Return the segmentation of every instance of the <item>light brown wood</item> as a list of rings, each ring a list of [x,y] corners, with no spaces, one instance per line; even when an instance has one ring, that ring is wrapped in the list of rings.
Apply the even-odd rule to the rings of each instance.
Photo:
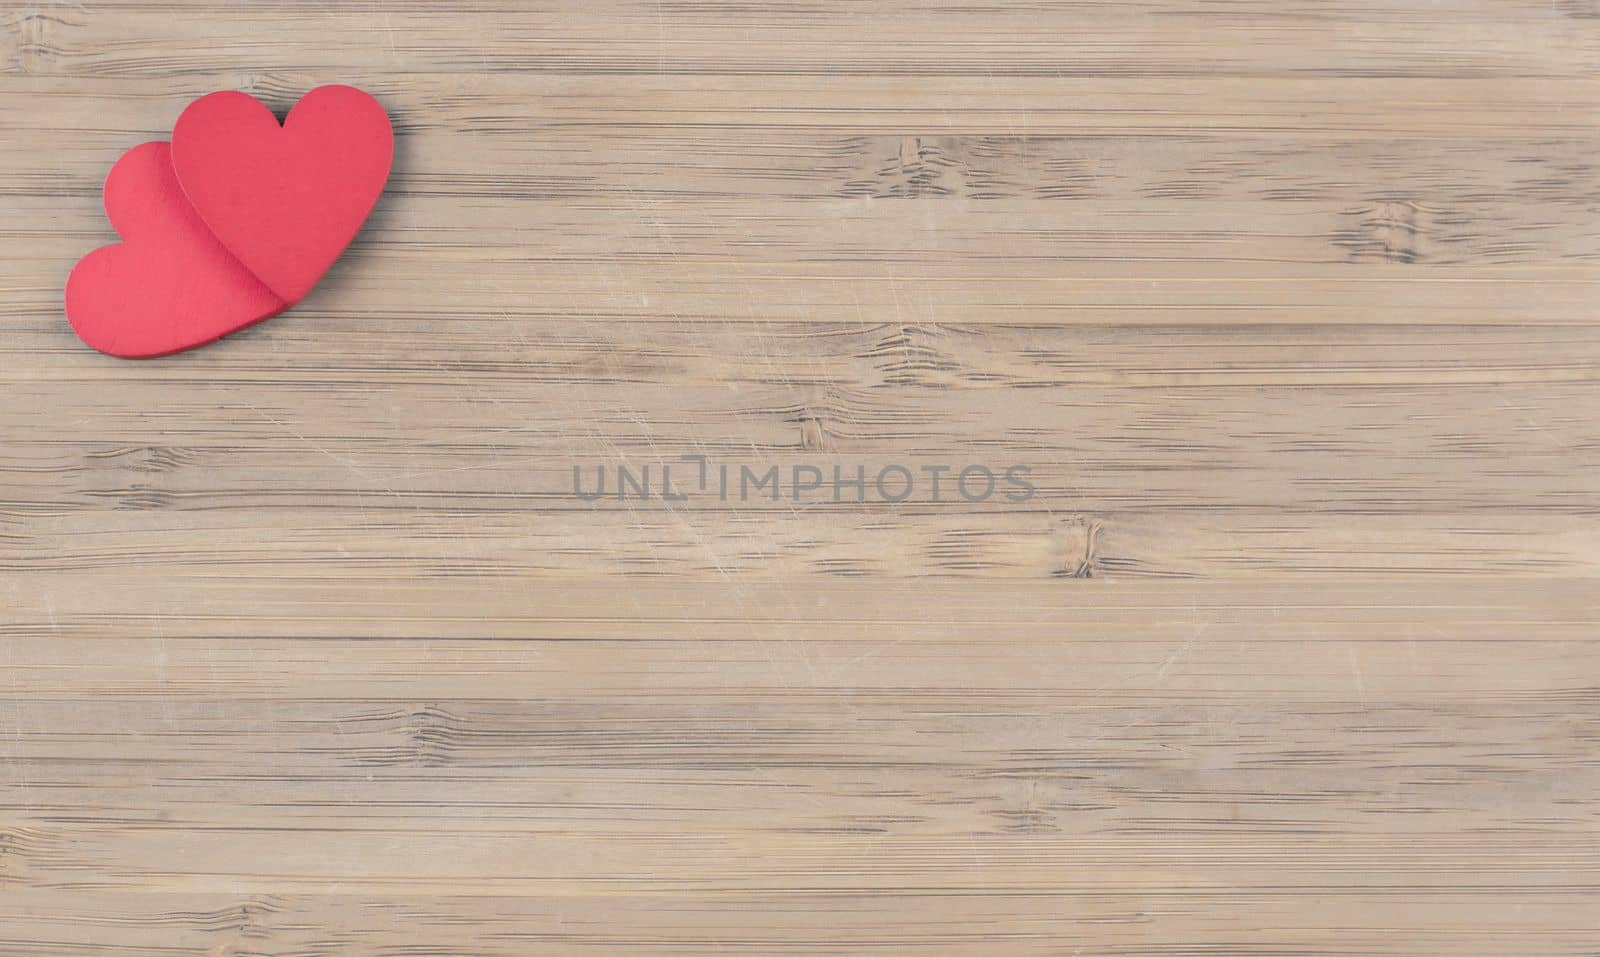
[[[1599,5],[1591,0],[1295,0],[1267,3],[641,2],[167,3],[14,4],[0,19],[0,953],[9,957],[679,955],[1592,955],[1600,951],[1600,296]],[[193,96],[237,86],[283,110],[309,87],[338,80],[369,88],[392,110],[400,140],[392,188],[349,255],[295,311],[195,353],[139,364],[99,357],[73,339],[58,304],[70,264],[112,236],[99,209],[99,182],[122,149],[163,134]],[[660,468],[693,454],[757,468],[1025,464],[1038,491],[1032,500],[756,501],[576,499],[571,468]]]

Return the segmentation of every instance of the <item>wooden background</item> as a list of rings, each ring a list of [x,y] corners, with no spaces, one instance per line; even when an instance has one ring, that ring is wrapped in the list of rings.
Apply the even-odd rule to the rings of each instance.
[[[1593,955],[1600,952],[1600,477],[1599,169],[1600,4],[1592,0],[1247,0],[969,4],[966,0],[228,3],[8,3],[0,21],[0,950],[16,957],[675,955]],[[359,84],[390,107],[400,139],[392,186],[356,247],[295,311],[197,353],[135,364],[90,353],[63,321],[60,289],[74,260],[113,237],[99,206],[99,183],[122,150],[165,134],[190,98],[240,87],[280,110],[326,81]],[[750,503],[575,500],[570,468],[656,465],[693,453],[749,464],[1026,463],[1040,491],[1032,502]]]

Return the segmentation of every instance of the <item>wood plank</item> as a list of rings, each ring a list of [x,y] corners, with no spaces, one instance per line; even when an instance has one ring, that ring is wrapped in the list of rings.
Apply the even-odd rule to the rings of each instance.
[[[0,10],[0,956],[7,957],[521,957],[525,955],[1119,957],[1405,955],[1592,957],[1599,949],[1600,326],[1596,324],[1600,3],[1590,0],[1099,2],[596,0],[587,3],[92,0]],[[212,347],[155,362],[118,362],[83,349],[62,320],[61,287],[75,260],[111,240],[99,187],[117,154],[165,133],[194,96],[235,86],[281,110],[327,81],[369,88],[394,114],[399,146],[390,190],[354,247],[304,304]],[[671,467],[680,499],[574,495],[571,475]],[[906,497],[793,490],[796,468],[872,477],[888,465],[920,480]],[[1027,499],[962,497],[949,475],[967,464],[1029,467]],[[693,455],[782,479],[779,500],[696,488]]]

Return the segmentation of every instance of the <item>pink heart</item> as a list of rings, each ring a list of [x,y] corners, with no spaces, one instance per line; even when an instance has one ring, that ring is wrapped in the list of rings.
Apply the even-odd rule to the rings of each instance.
[[[236,260],[207,228],[185,198],[171,164],[169,143],[151,142],[132,148],[113,166],[104,186],[104,205],[108,219],[125,242],[96,249],[77,263],[66,282],[65,301],[69,322],[83,341],[104,353],[127,358],[153,357],[199,346],[280,312],[289,306]]]

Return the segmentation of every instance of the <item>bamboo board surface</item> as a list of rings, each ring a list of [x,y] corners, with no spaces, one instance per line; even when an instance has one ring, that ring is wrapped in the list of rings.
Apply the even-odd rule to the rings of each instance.
[[[1287,2],[587,2],[197,3],[13,3],[0,16],[0,954],[22,957],[511,957],[515,955],[1590,955],[1600,952],[1600,271],[1600,4],[1589,0],[1291,0]],[[163,135],[194,96],[239,87],[279,110],[328,81],[361,85],[390,108],[399,138],[391,187],[354,248],[294,311],[195,353],[135,364],[82,348],[61,317],[60,288],[75,259],[114,238],[99,207],[100,179],[123,149]],[[782,497],[578,498],[572,470],[692,475],[692,456],[766,472],[1026,466],[1034,496]]]

